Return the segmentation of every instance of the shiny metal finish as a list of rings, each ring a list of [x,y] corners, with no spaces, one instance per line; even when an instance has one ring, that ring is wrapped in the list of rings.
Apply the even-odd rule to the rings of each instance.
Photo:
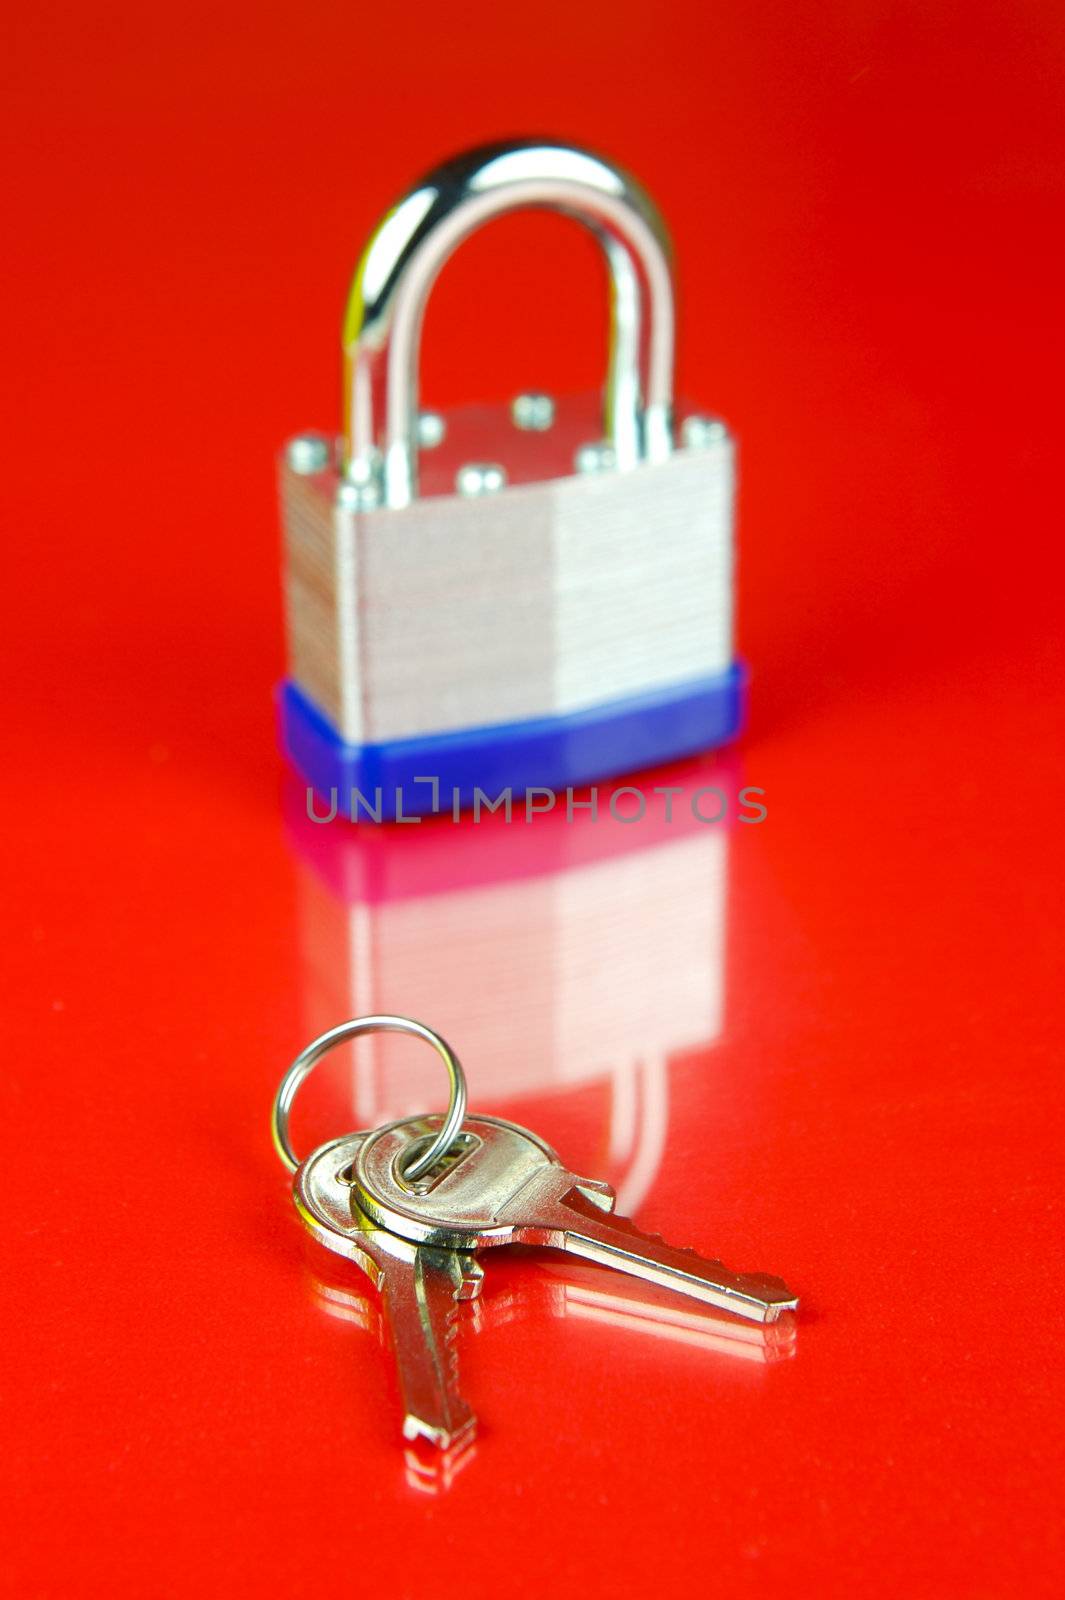
[[[475,1429],[475,1415],[458,1391],[454,1346],[457,1302],[478,1295],[484,1272],[474,1256],[417,1245],[375,1226],[352,1202],[351,1169],[364,1135],[355,1133],[322,1147],[298,1168],[294,1182],[294,1200],[302,1222],[321,1244],[358,1264],[382,1296],[382,1307],[391,1332],[404,1408],[403,1434],[408,1440],[420,1436],[445,1449]]]
[[[458,493],[468,499],[497,493],[506,486],[507,476],[504,467],[496,463],[469,463],[461,466],[456,475],[455,486]]]
[[[286,459],[292,471],[300,476],[313,475],[324,471],[330,466],[332,458],[332,449],[330,441],[324,434],[312,432],[299,435],[290,440],[286,448]]]
[[[441,1038],[423,1025],[395,1015],[361,1017],[324,1033],[299,1056],[286,1074],[274,1102],[274,1142],[286,1165],[295,1166],[288,1138],[288,1115],[297,1086],[321,1056],[335,1044],[360,1033],[400,1030],[428,1040],[444,1059],[452,1079],[452,1100],[447,1117],[408,1117],[370,1133],[351,1133],[318,1149],[296,1169],[293,1187],[295,1206],[306,1228],[323,1246],[359,1265],[382,1296],[382,1311],[392,1335],[404,1407],[404,1437],[424,1437],[445,1450],[473,1436],[476,1418],[458,1390],[454,1340],[458,1302],[478,1297],[484,1276],[476,1251],[512,1243],[553,1247],[759,1324],[771,1324],[799,1303],[780,1279],[757,1274],[734,1274],[717,1262],[640,1232],[630,1220],[613,1214],[617,1197],[610,1185],[568,1172],[546,1141],[514,1123],[483,1115],[464,1122],[465,1084],[460,1064]],[[698,1335],[698,1327],[685,1325],[685,1336]]]
[[[348,514],[374,509],[379,505],[380,493],[378,485],[372,480],[361,482],[346,480],[341,482],[336,486],[335,503],[338,512]]]
[[[455,733],[460,753],[478,731],[602,712],[608,717],[626,701],[721,678],[733,667],[734,452],[727,434],[696,449],[674,448],[674,304],[666,231],[651,201],[625,173],[587,152],[554,143],[527,141],[480,148],[439,166],[386,215],[362,257],[352,288],[345,330],[345,429],[337,466],[310,476],[281,460],[280,491],[285,537],[284,585],[289,679],[341,744],[383,747]],[[611,350],[603,393],[574,397],[524,393],[510,404],[454,408],[443,418],[418,410],[418,349],[427,296],[451,252],[483,222],[524,206],[562,211],[587,227],[603,249],[610,284]]]
[[[559,397],[553,428],[542,431],[516,429],[508,405],[469,406],[448,411],[446,440],[422,456],[421,497],[402,513],[375,506],[378,483],[296,475],[283,461],[280,486],[285,528],[285,588],[290,677],[349,744],[378,744],[508,723],[564,716],[728,671],[733,658],[734,449],[730,438],[697,450],[677,448],[667,461],[622,474],[611,471],[610,444],[599,444],[578,473],[573,464],[578,448],[598,439],[602,420],[597,395]],[[456,473],[471,463],[502,463],[508,485],[500,494],[468,496],[455,493]]]
[[[283,1162],[293,1172],[300,1165],[292,1150],[288,1130],[292,1103],[300,1085],[321,1057],[338,1044],[361,1035],[379,1032],[398,1032],[412,1035],[430,1044],[443,1061],[449,1077],[451,1095],[448,1110],[434,1139],[406,1170],[407,1179],[415,1180],[447,1152],[463,1122],[467,1096],[465,1077],[460,1062],[446,1041],[431,1029],[413,1019],[387,1014],[360,1017],[343,1023],[325,1032],[307,1046],[292,1063],[279,1086],[272,1109],[272,1133],[274,1146]]]
[[[417,424],[417,442],[421,449],[434,449],[443,442],[447,431],[446,420],[442,414],[435,411],[424,410],[419,412]]]
[[[728,434],[726,426],[721,420],[698,415],[691,415],[684,419],[681,431],[683,443],[686,448],[700,450],[721,443],[727,439]]]
[[[616,464],[613,448],[607,441],[596,441],[580,445],[574,455],[574,470],[581,475],[598,474],[612,471]]]
[[[345,472],[352,477],[379,476],[383,505],[406,507],[417,495],[418,354],[424,311],[434,281],[451,253],[474,231],[493,218],[518,209],[546,208],[568,214],[586,226],[601,244],[611,283],[611,330],[603,425],[620,470],[668,459],[672,449],[674,307],[667,235],[656,207],[630,176],[601,158],[573,147],[536,140],[485,145],[434,168],[387,213],[364,251],[353,280],[344,327]],[[643,343],[648,353],[641,372]]]
[[[403,1176],[408,1150],[436,1130],[436,1118],[410,1119],[370,1134],[359,1148],[354,1167],[356,1202],[376,1223],[421,1244],[467,1250],[518,1242],[561,1249],[758,1322],[773,1322],[782,1312],[795,1309],[798,1301],[781,1279],[755,1274],[736,1274],[690,1250],[668,1246],[660,1237],[642,1234],[629,1220],[611,1215],[616,1200],[610,1186],[569,1173],[549,1146],[527,1130],[498,1118],[469,1118],[462,1132],[476,1136],[459,1156],[416,1188]]]
[[[511,405],[511,417],[515,426],[524,431],[544,432],[554,424],[556,408],[554,400],[549,394],[529,392],[516,396]]]

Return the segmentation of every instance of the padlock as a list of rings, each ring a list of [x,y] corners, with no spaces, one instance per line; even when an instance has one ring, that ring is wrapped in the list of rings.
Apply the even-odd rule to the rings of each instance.
[[[352,286],[344,333],[344,432],[340,441],[306,433],[290,441],[280,465],[289,675],[279,694],[282,742],[297,771],[343,815],[400,820],[541,791],[548,797],[720,745],[736,734],[742,713],[743,672],[732,656],[734,447],[723,422],[673,407],[674,302],[668,238],[657,209],[632,178],[600,157],[572,147],[523,140],[476,149],[437,167],[384,216],[362,255]],[[427,297],[442,266],[465,238],[494,217],[527,207],[555,210],[584,223],[601,246],[610,283],[611,335],[604,395],[557,400],[526,392],[508,406],[461,406],[443,415],[418,411],[418,350]]]

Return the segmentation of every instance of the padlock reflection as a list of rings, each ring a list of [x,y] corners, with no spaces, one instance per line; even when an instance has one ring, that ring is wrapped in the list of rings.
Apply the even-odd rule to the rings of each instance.
[[[597,1173],[615,1184],[622,1213],[635,1212],[655,1179],[665,1146],[670,1112],[669,1062],[712,1046],[721,1032],[724,1002],[728,835],[724,827],[698,821],[688,807],[648,792],[646,813],[637,824],[614,821],[602,789],[598,816],[558,813],[507,824],[501,815],[455,824],[441,819],[415,827],[356,829],[342,822],[316,826],[307,816],[305,791],[294,783],[286,795],[288,833],[299,862],[298,891],[308,1037],[351,1015],[395,1011],[427,1021],[454,1044],[466,1067],[474,1109],[505,1114],[545,1131],[574,1116],[599,1119],[588,1147]],[[429,1052],[399,1052],[390,1036],[372,1036],[354,1052],[352,1110],[355,1126],[368,1127],[439,1106],[439,1066]],[[688,763],[685,772],[692,789],[707,780],[708,765]]]

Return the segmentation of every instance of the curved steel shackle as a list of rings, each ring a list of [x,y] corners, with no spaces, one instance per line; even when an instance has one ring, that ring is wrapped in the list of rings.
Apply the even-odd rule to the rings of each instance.
[[[353,280],[344,326],[345,471],[350,482],[370,486],[389,508],[409,504],[417,492],[418,355],[425,305],[436,277],[455,248],[486,221],[512,210],[544,207],[570,215],[594,232],[604,252],[611,283],[611,338],[605,397],[604,434],[613,447],[617,466],[624,471],[643,460],[665,460],[672,449],[674,314],[668,239],[661,219],[651,200],[627,174],[598,157],[573,147],[534,140],[485,145],[436,167],[385,216],[366,247]],[[640,374],[645,301],[648,330],[645,383]]]

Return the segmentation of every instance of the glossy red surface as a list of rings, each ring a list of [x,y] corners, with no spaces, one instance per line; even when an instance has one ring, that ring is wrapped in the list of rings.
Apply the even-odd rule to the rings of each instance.
[[[13,75],[5,400],[5,979],[4,1562],[11,1595],[82,1596],[748,1593],[999,1596],[1056,1592],[1060,1288],[1062,732],[1060,442],[1061,8],[1030,4],[618,4],[416,10],[258,5],[22,9],[4,66]],[[742,440],[741,635],[755,672],[750,732],[725,762],[689,763],[673,779],[764,787],[769,816],[760,826],[494,829],[490,844],[448,824],[370,839],[313,832],[280,774],[269,697],[282,665],[273,453],[287,433],[338,417],[336,330],[348,272],[377,212],[429,161],[476,139],[527,127],[597,144],[638,170],[673,224],[683,299],[680,388],[730,418]],[[493,1259],[481,1316],[462,1328],[463,1381],[483,1423],[474,1455],[455,1465],[404,1457],[393,1378],[367,1292],[305,1248],[266,1129],[275,1082],[314,1027],[370,1003],[423,1012],[454,1036],[478,1107],[527,1119],[577,1167],[617,1180],[645,1224],[743,1266],[782,1272],[804,1296],[795,1344],[776,1350],[624,1300],[624,1285],[556,1262]],[[436,404],[593,384],[604,345],[595,264],[560,222],[505,221],[447,270],[427,321],[426,394]],[[295,1119],[302,1145],[439,1086],[415,1048],[322,1072]]]

